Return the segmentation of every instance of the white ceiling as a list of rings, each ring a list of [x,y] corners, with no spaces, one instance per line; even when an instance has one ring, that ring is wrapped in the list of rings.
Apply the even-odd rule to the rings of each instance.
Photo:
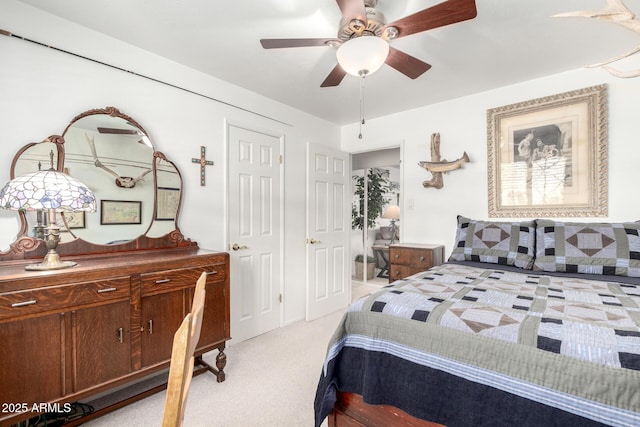
[[[264,50],[259,43],[260,38],[297,38],[336,37],[341,14],[334,0],[47,0],[21,0],[28,4],[87,27],[340,125],[357,122],[359,115],[359,78],[347,76],[338,87],[320,88],[322,82],[335,65],[335,51],[328,47],[312,47]],[[365,79],[365,112],[368,119],[585,66],[623,53],[640,43],[640,35],[611,24],[586,18],[550,18],[554,14],[585,9],[603,9],[607,0],[476,0],[478,16],[472,20],[402,38],[392,42],[392,46],[431,64],[432,68],[414,81],[387,66]],[[441,0],[379,0],[378,7],[390,22],[438,3]],[[630,8],[640,9],[632,0],[626,0]]]

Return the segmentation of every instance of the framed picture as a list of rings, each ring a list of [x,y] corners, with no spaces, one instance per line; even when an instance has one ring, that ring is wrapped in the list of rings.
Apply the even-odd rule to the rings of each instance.
[[[66,231],[68,225],[68,229],[78,229],[85,228],[85,211],[80,211],[78,212],[62,212],[62,215],[61,215],[56,216],[56,221],[61,231]],[[64,215],[64,220],[61,216]],[[65,224],[65,219],[66,221],[66,227]]]
[[[607,178],[607,146],[608,142],[607,113],[607,85],[599,85],[492,109],[487,111],[488,159],[488,204],[490,217],[579,217],[606,216],[608,211]]]
[[[122,224],[141,224],[141,201],[102,200],[101,201],[101,225]]]
[[[157,193],[156,220],[175,220],[179,204],[180,196],[180,190],[177,188],[157,187]]]

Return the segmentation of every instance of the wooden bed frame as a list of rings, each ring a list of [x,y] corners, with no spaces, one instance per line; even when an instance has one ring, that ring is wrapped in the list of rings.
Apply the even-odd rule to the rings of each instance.
[[[418,419],[397,408],[387,405],[371,405],[364,402],[361,395],[337,391],[337,401],[328,417],[328,423],[329,427],[386,427],[391,426],[420,427],[446,427],[444,425]]]

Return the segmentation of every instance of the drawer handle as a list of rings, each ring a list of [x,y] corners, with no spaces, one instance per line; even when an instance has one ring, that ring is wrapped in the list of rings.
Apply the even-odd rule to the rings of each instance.
[[[15,308],[27,306],[32,305],[37,303],[37,301],[35,300],[31,300],[22,302],[18,303],[15,303],[10,306],[14,308]]]
[[[399,254],[395,254],[394,258],[397,259],[401,256]]]
[[[208,272],[205,274],[209,275],[213,275],[218,274],[218,271],[215,271],[215,270],[211,272]]]
[[[100,289],[96,292],[101,293],[105,293],[112,292],[117,290],[118,289],[114,287],[110,287],[112,288],[108,288]]]
[[[123,341],[123,328],[121,327],[117,329],[118,342],[119,341],[122,345]]]
[[[167,279],[169,278],[166,279],[156,280],[155,284],[162,284],[167,283],[171,281],[171,279]]]
[[[421,262],[425,260],[425,257],[423,256],[422,255],[419,259]]]

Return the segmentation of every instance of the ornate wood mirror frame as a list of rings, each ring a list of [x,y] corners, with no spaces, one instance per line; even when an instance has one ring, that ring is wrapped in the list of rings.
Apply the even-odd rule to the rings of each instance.
[[[61,256],[70,256],[130,251],[191,247],[196,247],[197,243],[185,238],[178,227],[178,221],[182,198],[182,179],[178,168],[161,152],[155,150],[145,129],[131,117],[112,106],[83,112],[71,120],[61,136],[53,135],[38,143],[29,143],[19,150],[12,161],[10,179],[43,168],[53,167],[74,177],[91,188],[98,202],[98,212],[84,214],[81,218],[60,215],[63,238],[57,249]],[[5,251],[0,251],[0,261],[41,258],[47,251],[44,241],[36,235],[35,226],[39,218],[36,212],[18,212],[20,225],[16,238]],[[127,215],[139,216],[130,220]],[[127,211],[132,206],[138,210]],[[102,201],[112,202],[105,205]]]

